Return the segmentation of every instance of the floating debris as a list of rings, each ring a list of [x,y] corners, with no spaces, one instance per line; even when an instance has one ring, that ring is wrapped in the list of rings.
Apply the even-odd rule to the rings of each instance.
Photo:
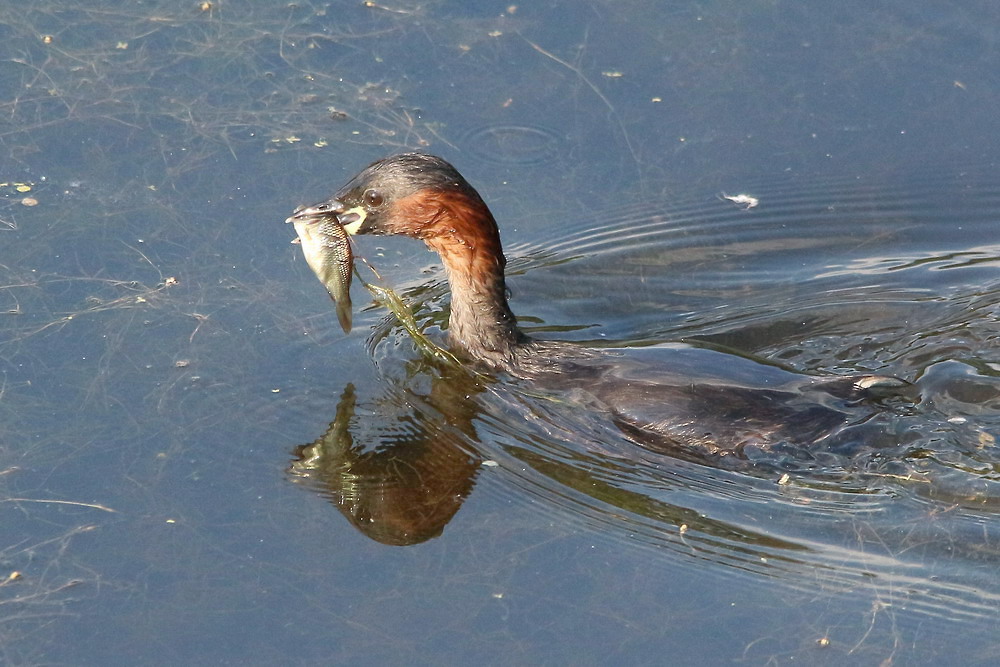
[[[729,195],[722,193],[721,198],[743,206],[744,206],[744,210],[748,210],[759,205],[759,199],[747,194]]]

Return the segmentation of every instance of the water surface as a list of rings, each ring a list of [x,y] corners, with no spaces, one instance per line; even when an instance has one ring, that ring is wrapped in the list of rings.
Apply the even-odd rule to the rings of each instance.
[[[1000,401],[996,344],[1000,278],[998,247],[996,8],[985,2],[962,8],[920,2],[878,9],[854,1],[823,9],[772,1],[689,5],[566,3],[469,9],[458,3],[142,4],[0,6],[3,169],[0,208],[0,482],[7,530],[0,546],[0,646],[11,664],[412,662],[414,655],[433,663],[613,662],[873,664],[988,663],[998,625],[997,476]],[[492,205],[508,250],[513,309],[531,334],[662,358],[681,348],[806,374],[890,374],[915,384],[912,399],[888,401],[839,449],[729,463],[643,449],[567,394],[443,369],[423,360],[399,325],[355,286],[355,332],[342,335],[332,306],[281,223],[295,205],[324,197],[370,160],[404,149],[431,150],[454,162]],[[364,238],[357,247],[407,300],[426,333],[441,338],[449,301],[437,258],[407,240]],[[753,209],[724,198],[743,194],[758,199]]]

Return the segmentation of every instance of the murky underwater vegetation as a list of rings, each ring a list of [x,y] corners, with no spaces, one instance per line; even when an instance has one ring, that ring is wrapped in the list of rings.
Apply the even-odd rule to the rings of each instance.
[[[0,656],[9,664],[202,663],[596,662],[891,664],[990,663],[998,620],[998,289],[995,18],[993,5],[941,8],[926,2],[876,9],[857,2],[822,8],[778,2],[662,4],[548,3],[543,6],[341,2],[218,2],[0,3],[0,502]],[[505,238],[514,311],[530,334],[662,358],[680,346],[812,375],[889,374],[915,384],[909,398],[887,400],[828,448],[722,460],[644,450],[574,395],[466,372],[422,356],[403,327],[356,284],[353,332],[347,337],[282,222],[296,206],[327,195],[372,159],[404,149],[430,150],[453,161],[491,204]],[[437,259],[407,240],[364,238],[355,246],[411,309],[417,326],[440,343],[447,314],[447,288]]]

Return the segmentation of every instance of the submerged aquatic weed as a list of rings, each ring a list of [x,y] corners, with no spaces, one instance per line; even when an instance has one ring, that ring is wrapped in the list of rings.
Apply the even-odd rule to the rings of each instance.
[[[421,331],[410,309],[396,293],[391,288],[365,281],[355,266],[355,274],[363,285],[372,295],[377,303],[385,307],[392,312],[403,327],[409,334],[420,352],[434,361],[442,362],[452,367],[459,368],[464,366],[452,353],[436,344]],[[377,279],[381,280],[380,274],[367,260],[361,257],[366,266],[370,269]]]

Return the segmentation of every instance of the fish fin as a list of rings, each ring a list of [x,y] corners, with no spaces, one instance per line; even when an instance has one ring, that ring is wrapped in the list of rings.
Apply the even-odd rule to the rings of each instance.
[[[345,334],[350,334],[352,327],[352,304],[349,296],[339,301],[335,300],[336,306],[336,310],[339,322]]]

